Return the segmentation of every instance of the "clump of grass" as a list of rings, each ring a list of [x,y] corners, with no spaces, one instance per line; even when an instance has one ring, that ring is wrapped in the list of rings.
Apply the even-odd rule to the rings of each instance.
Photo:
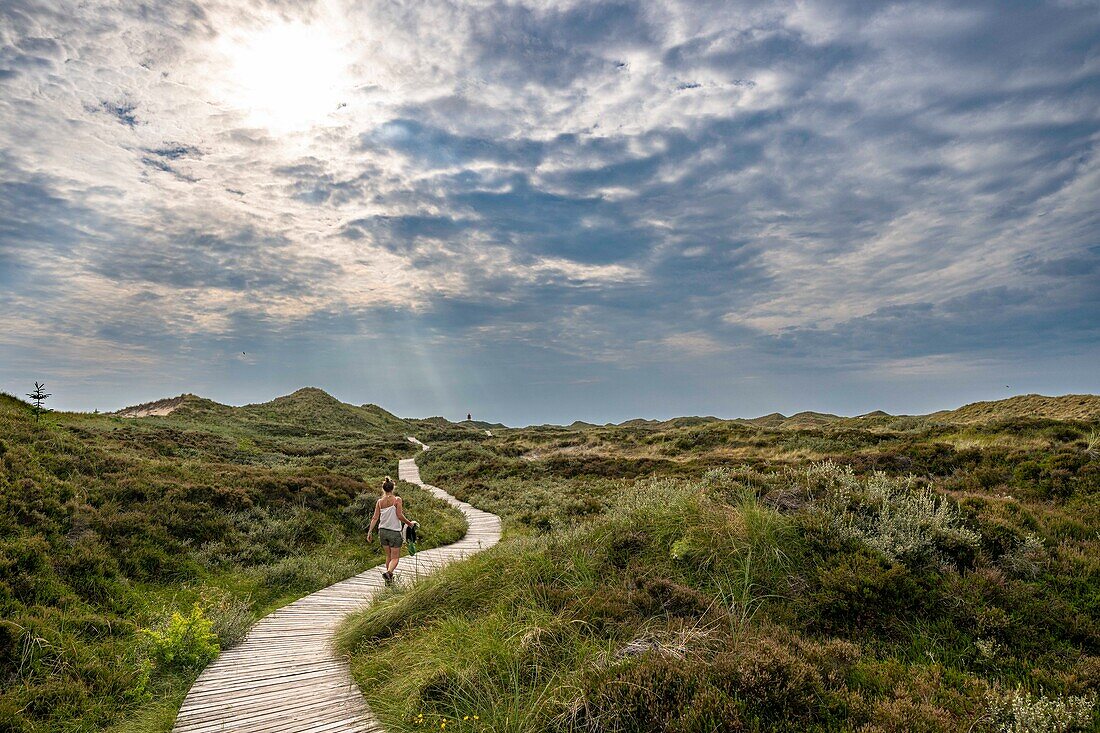
[[[501,553],[495,548],[426,578],[411,587],[387,594],[370,608],[353,617],[340,633],[340,646],[353,654],[353,674],[364,682],[382,677],[393,681],[385,694],[364,683],[369,702],[390,729],[402,729],[418,717],[455,720],[476,716],[488,730],[532,730],[551,702],[546,693],[556,685],[562,661],[584,651],[583,628],[562,624],[519,594],[524,580],[531,580],[531,566],[522,560],[537,559],[538,552]],[[425,633],[410,634],[414,628]]]
[[[249,596],[238,596],[223,588],[214,586],[204,591],[201,603],[204,613],[211,620],[211,628],[218,640],[218,644],[221,649],[231,648],[243,639],[255,619],[253,604]]]
[[[1089,433],[1086,439],[1086,446],[1085,451],[1088,456],[1093,459],[1100,459],[1100,431],[1094,430]]]

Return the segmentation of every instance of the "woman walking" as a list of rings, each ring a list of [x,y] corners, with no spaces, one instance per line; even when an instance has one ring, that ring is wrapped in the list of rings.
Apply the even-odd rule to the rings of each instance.
[[[403,500],[394,494],[395,484],[388,475],[382,483],[383,494],[376,502],[374,512],[368,529],[367,542],[372,542],[374,529],[377,524],[380,541],[386,554],[386,569],[382,574],[387,585],[392,584],[395,570],[398,564],[403,540],[401,530],[403,525],[411,526],[412,522],[408,521],[403,512]]]

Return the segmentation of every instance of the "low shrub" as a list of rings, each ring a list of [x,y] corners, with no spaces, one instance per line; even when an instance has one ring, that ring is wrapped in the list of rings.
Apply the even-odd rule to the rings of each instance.
[[[351,576],[359,569],[358,563],[349,559],[330,556],[292,555],[260,569],[260,582],[269,589],[285,592],[308,593]]]
[[[654,730],[691,732],[717,729],[735,731],[740,729],[740,705],[709,682],[704,667],[679,658],[650,653],[617,668],[598,672],[583,682],[583,696],[574,702],[558,722],[565,730],[616,733],[640,733]],[[708,728],[696,727],[700,724],[718,724]]]
[[[252,601],[248,598],[236,596],[223,589],[214,587],[206,590],[203,594],[202,606],[204,613],[210,620],[212,629],[218,640],[218,644],[221,649],[231,648],[242,640],[255,620]]]
[[[866,478],[858,478],[851,469],[826,461],[791,472],[821,490],[815,505],[840,535],[864,543],[890,560],[914,565],[947,561],[966,568],[972,565],[981,542],[980,534],[964,526],[962,515],[955,504],[912,477],[898,478],[877,472]]]
[[[816,643],[774,628],[737,637],[715,637],[708,649],[695,646],[639,645],[640,655],[618,656],[619,662],[588,669],[580,682],[581,695],[573,699],[556,721],[563,729],[579,731],[753,731],[757,730],[792,731],[827,728],[843,720],[852,725],[846,677],[859,658],[858,648],[844,642]]]
[[[864,550],[831,557],[827,564],[817,570],[810,589],[801,600],[805,614],[822,630],[830,633],[881,632],[906,622],[926,609],[936,598],[934,581],[902,564],[891,563]]]
[[[175,611],[160,628],[143,631],[149,642],[150,656],[158,666],[167,669],[181,671],[201,669],[219,653],[218,636],[213,630],[213,622],[204,615],[201,607],[197,603],[186,616]]]
[[[1055,698],[1031,694],[1021,689],[1010,692],[994,692],[989,699],[988,729],[997,733],[1069,733],[1094,729],[1097,695],[1095,691],[1083,695]]]
[[[1001,566],[1008,572],[1019,577],[1033,578],[1037,576],[1049,558],[1049,554],[1041,538],[1034,533],[1029,532],[1015,547],[1001,556],[1000,561]]]

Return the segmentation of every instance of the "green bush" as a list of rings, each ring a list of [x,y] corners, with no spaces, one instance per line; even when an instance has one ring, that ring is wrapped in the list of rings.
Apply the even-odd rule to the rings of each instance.
[[[709,730],[742,730],[740,706],[729,696],[710,684],[704,666],[679,658],[650,654],[625,665],[598,673],[584,681],[585,696],[574,703],[559,722],[565,730],[617,733],[639,733],[656,730],[698,733]]]
[[[815,573],[813,585],[804,598],[805,615],[813,619],[822,630],[833,633],[847,633],[855,631],[878,632],[890,629],[921,613],[934,599],[935,582],[917,574],[905,565],[886,562],[880,557],[869,555],[866,551],[836,555]]]
[[[214,631],[212,621],[205,616],[200,606],[196,603],[187,615],[175,611],[159,629],[143,630],[149,642],[150,655],[157,665],[163,668],[178,671],[185,671],[204,668],[219,653],[218,636]]]
[[[617,661],[588,670],[581,684],[582,695],[571,701],[556,721],[563,729],[582,731],[683,731],[746,730],[800,731],[827,728],[844,720],[848,726],[859,722],[850,716],[850,696],[845,680],[860,656],[856,647],[839,642],[819,644],[774,629],[769,633],[753,633],[742,637],[712,639],[705,651],[687,646],[639,646],[643,653],[620,657]]]

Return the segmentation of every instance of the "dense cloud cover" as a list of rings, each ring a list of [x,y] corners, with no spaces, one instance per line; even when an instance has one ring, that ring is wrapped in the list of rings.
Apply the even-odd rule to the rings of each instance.
[[[1023,391],[1098,391],[1100,344],[1100,9],[1095,2],[734,3],[730,2],[327,2],[90,3],[7,1],[0,15],[0,390],[44,379],[68,406],[111,408],[186,390],[240,403],[315,383],[350,401],[375,401],[407,414],[466,413],[518,422],[701,412],[740,416],[778,409],[920,410]]]

